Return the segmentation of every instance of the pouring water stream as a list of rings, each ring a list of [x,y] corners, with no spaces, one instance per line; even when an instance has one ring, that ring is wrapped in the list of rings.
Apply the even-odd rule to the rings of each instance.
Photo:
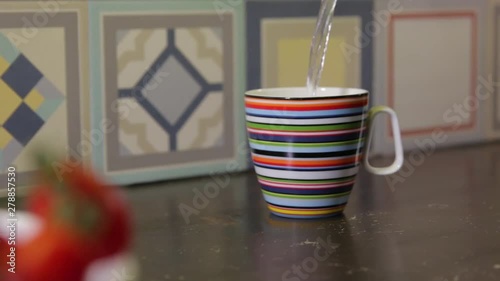
[[[321,79],[321,75],[324,67],[325,58],[332,26],[334,12],[337,4],[337,0],[322,0],[319,15],[316,24],[316,28],[312,40],[310,52],[309,67],[307,79],[307,87],[309,94],[315,96]]]

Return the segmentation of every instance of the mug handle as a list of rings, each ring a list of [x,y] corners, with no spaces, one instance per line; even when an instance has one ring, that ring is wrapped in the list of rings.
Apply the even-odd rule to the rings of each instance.
[[[395,111],[387,106],[374,106],[369,112],[369,129],[368,142],[366,151],[366,155],[364,157],[364,163],[367,170],[371,173],[378,175],[387,175],[395,173],[402,167],[404,159],[403,149],[398,119]],[[389,166],[385,167],[375,167],[370,164],[368,158],[373,137],[373,128],[374,130],[373,122],[377,114],[381,113],[384,112],[390,115],[392,125],[392,129],[394,137],[395,153],[395,159],[393,163]]]

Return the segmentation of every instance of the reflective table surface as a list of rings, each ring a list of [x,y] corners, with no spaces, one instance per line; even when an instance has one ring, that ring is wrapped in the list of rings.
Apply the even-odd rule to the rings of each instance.
[[[500,280],[500,144],[458,148],[435,152],[428,156],[422,153],[407,156],[406,163],[401,172],[392,177],[374,176],[361,171],[344,215],[322,220],[290,220],[272,216],[267,210],[253,172],[183,180],[129,187],[127,193],[132,204],[136,229],[134,251],[141,265],[141,281],[179,280],[208,281],[224,280],[239,281],[313,280],[430,281]]]

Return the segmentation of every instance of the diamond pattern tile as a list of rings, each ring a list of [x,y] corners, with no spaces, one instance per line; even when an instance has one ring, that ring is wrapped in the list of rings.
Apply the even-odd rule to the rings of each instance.
[[[3,126],[16,140],[24,146],[28,143],[39,130],[43,126],[44,122],[33,110],[29,108],[26,104],[22,103],[14,113],[8,119]]]
[[[21,186],[33,185],[33,174],[37,170],[32,158],[33,151],[41,143],[54,145],[64,153],[68,151],[77,151],[79,158],[87,158],[89,147],[79,147],[82,140],[82,128],[88,126],[90,108],[88,94],[89,86],[88,51],[89,4],[84,1],[66,1],[57,12],[50,15],[48,21],[41,23],[39,15],[43,10],[37,1],[0,1],[0,178],[5,177],[5,167],[15,166],[19,177],[16,181]],[[40,20],[35,29],[26,29],[27,20]]]
[[[21,53],[12,63],[2,76],[2,78],[21,98],[25,98],[28,93],[32,90],[42,77],[42,73],[23,55]]]

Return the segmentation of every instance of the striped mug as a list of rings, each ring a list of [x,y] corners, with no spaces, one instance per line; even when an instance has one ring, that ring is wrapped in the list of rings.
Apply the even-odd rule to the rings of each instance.
[[[343,88],[320,88],[314,96],[309,94],[306,88],[269,88],[249,91],[245,93],[246,126],[255,170],[266,202],[270,211],[276,215],[291,218],[313,218],[333,216],[343,212],[354,184],[364,149],[366,139],[366,155],[368,155],[374,128],[369,124],[377,114],[383,112],[388,113],[391,117],[395,148],[395,161],[388,167],[373,167],[368,161],[368,157],[364,157],[364,163],[367,170],[375,175],[387,175],[397,172],[403,164],[403,151],[398,120],[395,111],[385,106],[378,106],[368,109],[369,92],[363,89]]]

